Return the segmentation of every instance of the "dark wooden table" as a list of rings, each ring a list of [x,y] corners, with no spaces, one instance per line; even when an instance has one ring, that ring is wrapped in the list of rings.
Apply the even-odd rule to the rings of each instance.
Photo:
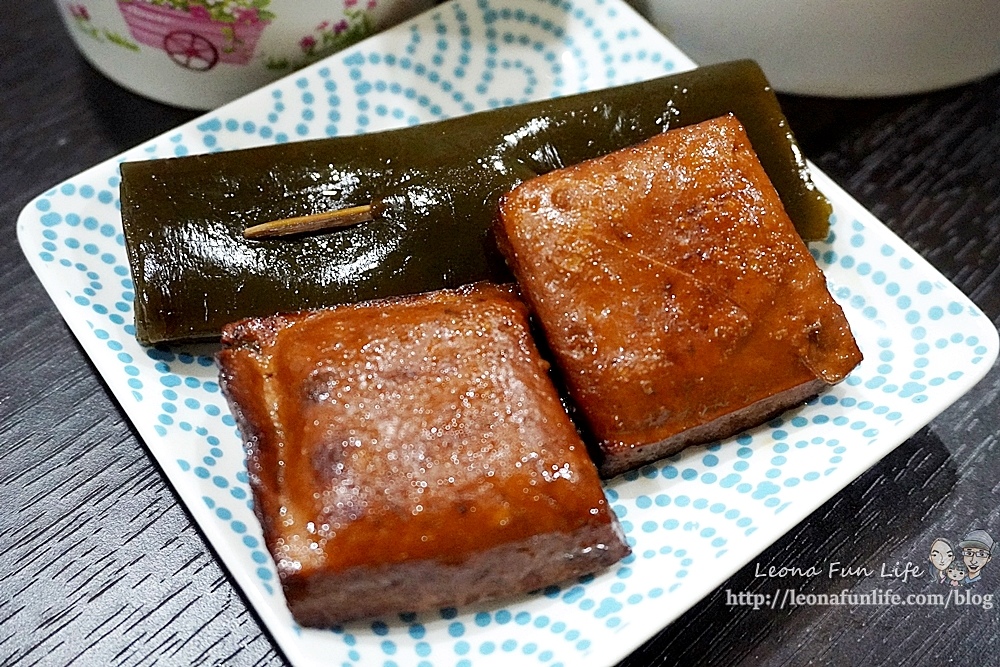
[[[196,115],[137,98],[103,79],[78,56],[59,26],[52,2],[8,2],[0,30],[0,401],[0,664],[173,664],[280,665],[285,661],[218,562],[34,276],[17,245],[14,222],[21,208],[40,191]],[[765,593],[791,586],[804,593],[837,592],[845,585],[822,577],[787,577],[778,582],[754,575],[770,566],[821,567],[832,561],[867,567],[924,559],[935,535],[957,536],[978,525],[1000,538],[1000,368],[994,367],[983,382],[624,662],[628,666],[653,664],[770,665],[998,665],[999,609],[872,606],[810,607],[771,612],[727,605],[725,592]],[[1000,75],[980,82],[927,95],[871,101],[783,98],[784,106],[808,156],[968,294],[996,325],[1000,320]],[[977,593],[998,594],[1000,562],[987,565]]]

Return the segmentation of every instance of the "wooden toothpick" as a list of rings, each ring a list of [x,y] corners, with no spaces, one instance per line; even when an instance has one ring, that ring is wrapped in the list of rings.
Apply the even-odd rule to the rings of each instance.
[[[341,228],[351,226],[373,220],[372,205],[365,205],[308,215],[276,220],[248,227],[243,232],[244,237],[248,239],[261,239]]]

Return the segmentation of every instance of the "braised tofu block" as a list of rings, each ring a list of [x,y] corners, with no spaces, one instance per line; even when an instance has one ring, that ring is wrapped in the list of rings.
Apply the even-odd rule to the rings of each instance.
[[[226,327],[219,359],[221,383],[244,439],[256,512],[293,616],[302,625],[319,627],[363,617],[452,606],[529,591],[604,568],[628,554],[618,522],[607,505],[598,473],[566,412],[528,331],[527,308],[511,289],[479,284],[461,289],[315,311],[246,320]]]
[[[727,116],[658,135],[645,143],[529,180],[510,193],[501,204],[497,233],[509,264],[542,327],[569,392],[601,447],[601,475],[611,476],[675,452],[688,445],[722,438],[760,423],[842,380],[862,358],[842,311],[828,292],[824,277],[792,225],[736,117]]]

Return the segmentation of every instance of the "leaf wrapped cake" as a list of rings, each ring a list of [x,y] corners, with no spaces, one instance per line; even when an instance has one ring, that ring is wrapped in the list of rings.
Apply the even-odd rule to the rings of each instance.
[[[293,616],[301,625],[325,626],[355,618],[460,605],[492,597],[516,595],[601,569],[629,554],[621,529],[606,502],[596,469],[564,409],[528,330],[527,308],[509,289],[483,283],[460,289],[245,321],[226,327],[219,359],[222,385],[244,438],[254,505]]]
[[[862,359],[843,312],[827,290],[824,277],[795,230],[739,122],[731,115],[654,136],[648,142],[529,180],[503,199],[498,227],[501,244],[521,288],[538,319],[570,393],[600,446],[602,475],[611,476],[678,451],[686,445],[722,438],[760,423],[845,378]]]
[[[708,67],[637,84],[485,112],[403,129],[205,155],[122,164],[121,202],[126,247],[134,283],[137,338],[143,343],[218,338],[224,325],[241,318],[425,291],[488,279],[504,282],[511,277],[489,231],[499,198],[527,178],[629,146],[665,130],[733,112],[744,125],[792,220],[805,239],[825,238],[830,207],[815,189],[771,88],[755,63],[744,61]],[[264,222],[372,203],[375,220],[331,233],[269,240],[244,239],[243,229]]]

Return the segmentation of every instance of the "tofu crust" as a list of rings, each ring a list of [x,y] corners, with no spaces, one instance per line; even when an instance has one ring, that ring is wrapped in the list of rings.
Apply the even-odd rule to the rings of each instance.
[[[526,592],[602,569],[630,553],[617,520],[608,506],[596,468],[563,406],[528,329],[527,308],[511,289],[479,283],[469,287],[383,301],[243,321],[226,327],[219,357],[221,385],[243,436],[256,512],[294,618],[302,625],[322,627],[358,618],[433,609]]]
[[[642,144],[525,181],[502,201],[496,230],[501,248],[538,320],[570,394],[600,446],[600,473],[607,478],[673,453],[689,445],[720,439],[761,423],[845,378],[862,358],[842,310],[827,290],[824,276],[796,232],[738,120],[731,115],[663,133]]]

